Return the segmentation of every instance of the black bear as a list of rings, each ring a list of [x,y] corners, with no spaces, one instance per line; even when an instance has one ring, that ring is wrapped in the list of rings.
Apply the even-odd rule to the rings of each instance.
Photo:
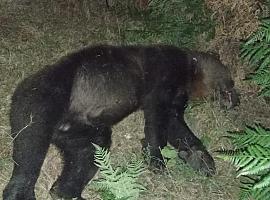
[[[216,57],[209,54],[179,49],[177,47],[161,45],[145,46],[120,46],[98,45],[79,50],[65,57],[55,64],[46,67],[21,82],[16,89],[12,98],[10,116],[11,132],[14,139],[13,158],[15,162],[12,176],[3,193],[3,200],[35,200],[34,188],[44,159],[50,143],[55,145],[63,152],[64,165],[62,173],[51,189],[51,194],[57,198],[67,199],[74,198],[81,199],[81,192],[97,171],[97,167],[94,164],[94,143],[102,147],[109,148],[111,143],[111,127],[139,108],[143,109],[145,118],[145,144],[149,149],[151,157],[151,165],[159,168],[163,166],[162,157],[160,151],[168,142],[179,150],[179,156],[191,165],[194,169],[202,171],[209,175],[215,172],[214,161],[201,142],[192,132],[186,124],[183,117],[187,102],[190,98],[200,97],[218,92],[230,108],[240,103],[229,71]]]

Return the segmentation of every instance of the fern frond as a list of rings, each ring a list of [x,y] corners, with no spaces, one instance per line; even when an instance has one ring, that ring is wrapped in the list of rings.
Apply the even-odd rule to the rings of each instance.
[[[268,187],[261,188],[257,189],[258,188],[254,189],[253,187],[254,183],[254,181],[251,181],[251,182],[247,184],[248,183],[242,183],[240,195],[239,199],[242,200],[270,200],[269,191],[270,193],[270,188]],[[243,190],[243,186],[245,187]]]
[[[245,131],[232,133],[228,136],[236,147],[236,150],[224,150],[220,151],[218,157],[228,161],[234,165],[237,169],[238,173],[237,177],[241,177],[241,187],[240,200],[246,200],[250,199],[259,200],[270,200],[270,135],[270,130],[257,125],[253,127],[247,127]]]
[[[251,196],[256,200],[270,200],[270,187],[264,187],[266,188],[256,189],[251,190]]]
[[[144,162],[140,161],[133,159],[127,166],[127,174],[133,178],[138,178],[143,172],[144,174],[145,168],[143,167],[143,163]]]
[[[92,145],[96,148],[95,158],[94,161],[95,161],[95,165],[100,168],[100,170],[106,177],[107,178],[114,181],[119,177],[116,176],[118,172],[117,168],[115,171],[112,167],[110,157],[110,152],[106,149],[99,146],[95,144]]]
[[[247,151],[246,154],[248,156],[253,157],[253,161],[244,166],[241,167],[243,168],[239,171],[239,175],[237,176],[244,175],[250,175],[257,174],[262,171],[270,168],[270,149],[265,147],[262,147],[258,145],[253,145],[249,147],[248,147],[246,151]]]
[[[245,54],[242,55],[242,59],[243,58],[250,62],[250,61],[254,56],[260,49],[261,47],[258,45],[254,45],[250,46],[242,47],[247,49],[246,50]]]
[[[250,145],[255,144],[265,147],[270,147],[270,131],[258,125],[257,125],[253,127],[247,127],[244,131],[238,132],[232,132],[227,136],[237,148],[242,148]]]
[[[247,41],[249,42],[245,43],[248,45],[253,44],[258,41],[261,41],[265,36],[265,32],[263,31],[259,31],[257,32],[253,35],[251,36],[250,40]]]
[[[240,57],[243,59],[247,60],[251,65],[256,66],[257,66],[258,64],[259,68],[264,68],[268,66],[269,66],[269,60],[270,52],[269,47],[270,49],[270,44],[261,42],[263,43],[257,43],[253,45],[244,45],[241,50]]]
[[[269,18],[267,19],[262,19],[261,22],[262,22],[260,28],[261,26],[261,31],[265,33],[264,34],[266,42],[268,42],[269,44],[270,40],[270,20]]]
[[[143,163],[144,162],[133,159],[131,163],[127,165],[126,171],[120,170],[120,166],[113,170],[110,159],[110,152],[107,150],[98,146],[98,145],[93,144],[96,149],[95,158],[95,163],[100,169],[100,173],[102,178],[96,181],[95,180],[95,184],[98,189],[109,191],[116,199],[124,199],[135,200],[139,198],[139,193],[147,189],[141,185],[141,184],[137,182],[138,177],[144,172]]]
[[[268,19],[263,19],[262,21],[261,19],[261,24],[259,28],[255,33],[251,35],[247,42],[244,44],[249,45],[250,45],[255,43],[259,41],[266,40],[266,42],[270,42],[270,31],[269,33],[270,27],[270,20]]]
[[[238,177],[242,175],[248,175],[257,174],[262,171],[270,168],[270,149],[266,147],[263,147],[259,145],[251,145],[249,146],[241,149],[225,151],[220,151],[220,155],[217,157],[219,157],[232,163],[237,168],[238,172]]]
[[[244,190],[246,191],[241,191],[240,195],[239,200],[246,200],[250,199],[250,198],[252,194],[251,190]]]
[[[260,69],[262,66],[263,65],[259,63],[263,63],[264,60],[268,60],[266,59],[270,57],[269,56],[270,50],[269,49],[270,45],[263,43],[259,43],[253,47],[257,50],[256,51],[253,55],[249,60],[250,64],[254,66],[260,65]]]
[[[237,169],[238,170],[242,167],[247,165],[251,162],[253,161],[253,157],[243,155],[245,148],[243,149],[229,150],[225,150],[219,151],[219,155],[217,155],[217,157],[229,162],[234,165]]]
[[[261,60],[261,64],[259,65],[259,69],[263,69],[268,68],[270,64],[270,60],[269,55],[265,58],[256,58],[259,60],[260,59]],[[270,48],[270,46],[267,47]]]
[[[266,187],[270,187],[270,170],[268,170],[268,172],[261,177],[260,180],[255,183],[253,187],[254,189],[258,189]]]
[[[241,49],[240,56],[241,58],[248,61],[252,66],[256,67],[255,73],[252,76],[252,80],[262,88],[260,94],[262,96],[266,96],[270,97],[270,42],[270,19],[265,19],[261,21],[261,24],[259,28],[248,40],[242,47]]]
[[[262,94],[261,95],[266,97],[270,97],[270,87],[266,87],[262,89]]]

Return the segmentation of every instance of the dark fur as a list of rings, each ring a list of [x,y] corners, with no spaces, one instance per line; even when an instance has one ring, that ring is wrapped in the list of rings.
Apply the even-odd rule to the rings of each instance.
[[[35,200],[34,187],[50,143],[54,144],[63,152],[64,162],[64,169],[51,190],[53,196],[64,198],[81,197],[81,192],[90,179],[95,175],[97,168],[94,164],[94,149],[91,143],[95,143],[103,147],[109,148],[111,143],[111,127],[137,109],[142,108],[145,116],[145,146],[148,146],[152,157],[151,164],[157,167],[163,166],[160,151],[168,142],[179,150],[179,156],[187,162],[195,169],[203,171],[207,174],[214,173],[215,169],[213,160],[200,141],[187,126],[183,118],[186,105],[189,98],[195,94],[205,94],[202,90],[219,89],[233,91],[233,85],[225,85],[232,80],[229,73],[217,59],[207,54],[184,51],[172,46],[161,46],[139,47],[135,46],[125,47],[103,46],[97,46],[84,49],[69,55],[57,63],[47,67],[21,82],[13,95],[10,115],[11,131],[14,138],[14,145],[13,158],[15,162],[12,177],[5,189],[3,194],[4,200]],[[214,79],[214,74],[218,74],[223,80],[212,80],[211,85],[207,78]],[[205,60],[211,60],[210,65],[218,65],[209,71]],[[30,116],[33,116],[33,121],[28,127],[24,128],[30,122]],[[213,83],[221,82],[221,85]],[[220,75],[221,71],[226,74]]]

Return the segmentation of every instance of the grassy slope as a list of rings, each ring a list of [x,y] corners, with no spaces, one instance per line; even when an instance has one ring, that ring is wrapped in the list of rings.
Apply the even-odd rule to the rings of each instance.
[[[12,163],[11,156],[11,140],[9,136],[8,111],[11,94],[17,83],[26,76],[39,69],[44,65],[49,64],[68,52],[86,45],[102,42],[111,43],[119,43],[121,39],[119,26],[121,20],[108,11],[102,1],[81,1],[88,2],[83,5],[77,5],[75,0],[59,1],[48,1],[49,3],[29,3],[25,0],[20,2],[27,2],[23,4],[8,3],[11,1],[0,0],[0,100],[1,104],[0,125],[0,192],[9,179]],[[198,199],[233,200],[237,199],[238,190],[233,170],[228,164],[217,160],[218,174],[212,178],[206,178],[195,173],[184,165],[169,170],[169,175],[154,174],[148,171],[141,181],[146,184],[149,190],[143,194],[141,199],[168,200],[192,200]],[[265,114],[270,106],[264,105],[262,110],[258,99],[248,98],[249,94],[244,93],[242,106],[238,108],[239,112],[233,111],[229,113],[220,110],[217,105],[208,102],[196,107],[187,113],[186,117],[192,129],[207,141],[210,151],[216,150],[220,147],[227,143],[218,138],[226,131],[243,127],[244,123],[252,122],[255,115],[260,114],[261,118],[257,118],[259,122],[267,123]],[[126,119],[114,128],[112,155],[116,165],[127,161],[129,153],[140,151],[139,139],[143,137],[143,118],[142,113],[138,112]],[[61,162],[57,151],[52,147],[44,164],[37,188],[38,199],[45,200],[50,199],[47,192],[61,170]],[[89,186],[83,194],[87,199],[99,199],[98,195]],[[247,112],[246,104],[251,112]]]

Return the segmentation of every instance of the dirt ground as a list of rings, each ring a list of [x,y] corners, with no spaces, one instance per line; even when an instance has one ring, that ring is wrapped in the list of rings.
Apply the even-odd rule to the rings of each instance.
[[[73,50],[96,43],[112,43],[117,44],[121,43],[121,17],[117,16],[106,8],[105,1],[92,1],[58,0],[37,1],[23,0],[0,0],[0,126],[0,192],[4,187],[10,178],[13,162],[11,157],[12,141],[9,135],[10,130],[8,118],[10,98],[14,89],[19,81],[46,65],[52,63],[62,56]],[[258,88],[250,83],[243,80],[250,69],[247,65],[241,62],[238,57],[240,42],[248,37],[258,26],[258,16],[267,11],[257,0],[206,0],[208,7],[212,9],[214,17],[217,21],[215,38],[207,44],[203,41],[197,45],[203,50],[211,50],[219,53],[222,61],[231,68],[238,89],[241,95],[241,105],[234,110],[224,111],[214,102],[203,101],[202,103],[187,110],[186,118],[191,129],[201,138],[207,141],[207,146],[215,157],[214,151],[227,146],[228,142],[221,138],[228,131],[243,129],[247,125],[259,123],[269,128],[270,123],[270,105],[262,98],[257,96]],[[238,184],[233,167],[221,160],[215,159],[217,167],[217,173],[214,177],[208,178],[194,172],[189,167],[182,165],[169,169],[167,174],[155,174],[149,171],[141,178],[141,182],[149,189],[143,193],[140,199],[169,200],[236,200],[239,192]],[[142,112],[136,112],[113,128],[113,137],[112,158],[115,165],[127,162],[132,153],[137,153],[141,150],[140,141],[143,136],[143,116]],[[36,187],[37,200],[51,200],[48,191],[61,170],[61,162],[58,151],[52,146],[49,151]],[[90,200],[99,200],[99,196],[89,183],[82,196]]]

